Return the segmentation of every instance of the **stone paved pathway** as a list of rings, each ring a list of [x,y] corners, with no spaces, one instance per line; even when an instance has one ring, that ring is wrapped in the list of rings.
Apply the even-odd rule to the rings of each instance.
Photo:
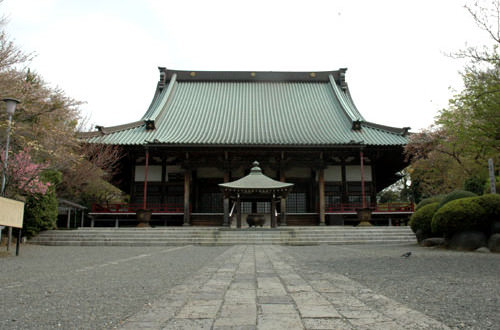
[[[291,257],[286,253],[286,247],[276,246],[234,246],[221,255],[209,266],[203,268],[182,284],[175,287],[165,296],[142,311],[128,318],[122,325],[122,329],[137,329],[141,328],[162,329],[335,329],[449,329],[446,325],[391,299],[375,293],[363,285],[340,274],[332,273],[322,273],[303,268]]]

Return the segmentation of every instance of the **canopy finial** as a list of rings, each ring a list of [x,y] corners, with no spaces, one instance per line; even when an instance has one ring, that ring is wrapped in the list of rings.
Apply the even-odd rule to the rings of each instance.
[[[257,161],[255,161],[252,163],[253,167],[252,167],[250,172],[253,173],[261,173],[262,171],[260,167],[259,166],[259,162]]]

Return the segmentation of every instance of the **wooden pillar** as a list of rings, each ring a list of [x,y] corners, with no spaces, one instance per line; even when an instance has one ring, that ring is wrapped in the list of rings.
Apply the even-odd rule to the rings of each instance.
[[[285,198],[281,198],[280,205],[280,226],[287,226],[286,211],[286,200]],[[284,171],[281,171],[280,176],[280,180],[281,182],[285,182],[285,180]]]
[[[84,213],[85,213],[83,209],[81,211],[81,227],[84,227]]]
[[[366,207],[365,185],[364,172],[364,156],[362,148],[360,151],[360,163],[361,181],[361,185],[362,203],[362,208],[365,209]]]
[[[229,215],[229,198],[225,197],[224,198],[223,203],[224,215],[223,222],[223,226],[228,227],[230,226]]]
[[[346,204],[350,201],[348,201],[347,182],[346,165],[345,160],[342,160],[341,169],[342,183],[341,202],[341,203],[345,205]]]
[[[143,209],[146,210],[147,206],[147,183],[148,177],[149,159],[149,151],[147,147],[146,148],[145,157],[145,161],[144,180],[144,185],[143,204]]]
[[[229,215],[229,198],[226,196],[224,196],[223,205],[224,215],[223,222],[223,226],[228,227],[230,226]],[[224,171],[224,181],[225,183],[229,182],[230,176],[229,168]],[[227,151],[226,154],[227,156]]]
[[[71,228],[70,227],[71,215],[71,210],[72,209],[68,208],[67,223],[67,229]]]
[[[287,222],[286,199],[282,198],[281,201],[281,221],[280,226],[287,226]]]
[[[325,187],[324,174],[324,170],[322,167],[318,172],[319,194],[319,222],[320,226],[325,225]]]
[[[166,166],[166,156],[162,155],[162,161],[161,180],[161,196],[160,203],[162,204],[166,204],[167,198],[166,193],[167,195],[166,187],[166,183],[168,180],[168,175]]]
[[[191,173],[190,169],[186,169],[184,175],[184,220],[183,225],[186,226],[190,226],[191,222],[190,211],[190,179]]]
[[[237,213],[237,228],[241,228],[241,220],[242,216],[241,211],[242,213],[241,206],[241,202],[240,197],[238,194],[236,203]]]
[[[275,228],[277,227],[276,210],[276,199],[274,195],[271,201],[271,228]]]

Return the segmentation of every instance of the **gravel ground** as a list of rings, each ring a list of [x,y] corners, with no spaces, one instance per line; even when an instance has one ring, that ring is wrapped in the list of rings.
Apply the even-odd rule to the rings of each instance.
[[[111,328],[127,317],[139,311],[146,305],[168,292],[170,288],[183,282],[191,273],[195,272],[228,248],[226,247],[128,247],[55,247],[29,245],[21,247],[20,257],[0,257],[0,329],[98,329]]]
[[[226,247],[53,247],[28,245],[22,247],[20,257],[0,257],[0,329],[99,329],[112,328],[127,317],[140,311],[149,303],[154,301],[226,250]],[[342,274],[365,285],[374,291],[393,299],[455,328],[480,329],[500,329],[499,305],[500,289],[500,254],[468,253],[420,247],[415,245],[369,245],[284,247],[296,259],[300,268]],[[412,254],[407,260],[399,255],[412,250]]]
[[[449,251],[441,249],[419,247],[415,245],[376,246],[372,245],[289,247],[288,251],[298,260],[301,267],[343,274],[363,284],[373,290],[434,318],[454,328],[465,329],[500,329],[500,254]],[[408,250],[413,254],[407,259],[399,257]]]

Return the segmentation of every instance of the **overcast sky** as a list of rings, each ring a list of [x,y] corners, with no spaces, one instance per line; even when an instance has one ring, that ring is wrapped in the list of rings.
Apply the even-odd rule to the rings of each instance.
[[[465,1],[457,0],[365,0],[298,1],[256,0],[249,1],[189,0],[5,0],[0,5],[0,12],[10,19],[6,29],[21,49],[37,54],[31,66],[53,85],[62,88],[70,97],[87,102],[81,108],[92,124],[111,126],[139,120],[151,101],[159,76],[157,66],[180,70],[304,71],[325,71],[348,67],[346,79],[356,105],[367,120],[396,127],[411,126],[413,131],[429,126],[438,112],[453,94],[450,88],[461,89],[460,71],[464,62],[450,58],[445,55],[469,45],[489,44],[487,36],[476,25],[463,7]]]

